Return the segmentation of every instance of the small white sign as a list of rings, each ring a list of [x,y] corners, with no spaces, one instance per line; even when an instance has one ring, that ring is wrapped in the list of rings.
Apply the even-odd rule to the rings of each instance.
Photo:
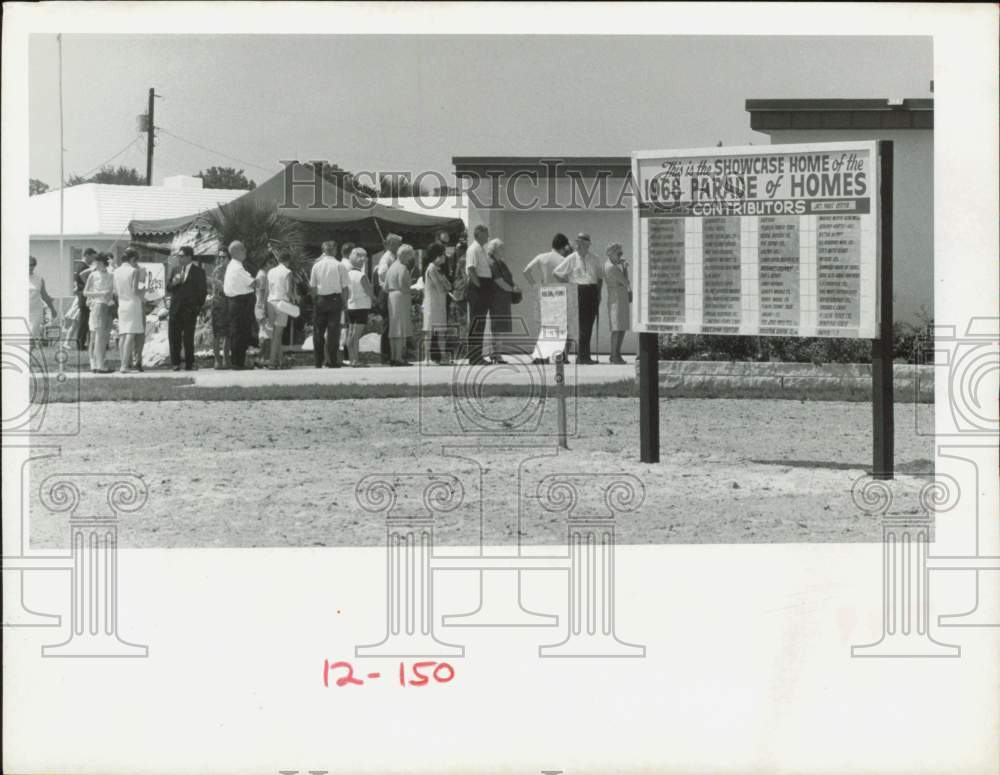
[[[157,262],[140,262],[139,267],[145,271],[145,288],[144,297],[145,301],[150,302],[156,301],[163,298],[165,294],[165,264]]]
[[[539,335],[532,358],[553,358],[556,354],[565,350],[567,340],[578,335],[578,310],[576,286],[569,284],[551,284],[539,286],[540,322]]]

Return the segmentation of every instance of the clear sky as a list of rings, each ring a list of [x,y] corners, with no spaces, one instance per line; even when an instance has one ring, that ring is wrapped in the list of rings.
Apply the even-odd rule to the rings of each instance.
[[[137,116],[145,111],[150,86],[164,97],[156,101],[155,124],[189,142],[161,132],[155,153],[154,184],[169,174],[191,174],[211,165],[243,167],[258,183],[280,168],[278,159],[327,159],[353,171],[439,170],[451,179],[453,155],[625,155],[637,149],[766,143],[768,137],[751,131],[743,102],[749,98],[851,98],[928,97],[932,70],[932,40],[922,37],[773,37],[547,36],[65,35],[62,41],[66,174],[87,174],[137,138]],[[30,174],[56,187],[59,175],[57,46],[55,35],[36,35],[30,44]],[[144,138],[112,162],[146,170]]]

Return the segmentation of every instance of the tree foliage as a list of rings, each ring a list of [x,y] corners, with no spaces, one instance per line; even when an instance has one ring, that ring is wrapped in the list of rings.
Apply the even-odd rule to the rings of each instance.
[[[369,198],[376,198],[379,194],[375,189],[361,181],[357,176],[335,164],[326,162],[321,165],[308,163],[304,165],[314,169],[318,168],[321,176],[327,181],[349,193],[362,195]]]
[[[215,189],[229,189],[252,190],[257,187],[255,181],[247,178],[242,168],[238,170],[233,167],[225,167],[213,166],[199,172],[194,176],[202,179],[204,188]]]
[[[94,183],[128,185],[146,185],[145,175],[139,173],[135,168],[123,166],[115,167],[109,165],[101,168],[98,172],[88,178],[77,175],[71,175],[66,182],[67,187],[88,183]]]
[[[301,224],[278,213],[277,205],[260,202],[244,201],[237,199],[200,216],[199,226],[211,230],[223,246],[239,239],[246,248],[248,260],[248,270],[255,272],[267,261],[271,241],[277,242],[290,249],[296,263],[303,257],[304,237]]]
[[[48,184],[38,179],[29,179],[29,197],[47,192],[50,188]]]
[[[413,196],[413,187],[411,182],[408,177],[400,175],[383,175],[380,179],[380,196],[387,198],[400,198]]]

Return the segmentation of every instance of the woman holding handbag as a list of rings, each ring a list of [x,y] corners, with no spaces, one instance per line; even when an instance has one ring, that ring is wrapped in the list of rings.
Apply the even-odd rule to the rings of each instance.
[[[493,348],[491,361],[496,364],[507,363],[502,357],[509,348],[505,343],[512,331],[512,305],[521,302],[522,292],[514,282],[512,273],[504,260],[504,243],[499,238],[495,238],[486,245],[487,255],[491,263],[492,277],[496,290],[490,312],[491,339]]]

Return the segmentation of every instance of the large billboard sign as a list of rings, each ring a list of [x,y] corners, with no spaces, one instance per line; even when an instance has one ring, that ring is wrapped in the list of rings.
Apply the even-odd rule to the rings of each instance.
[[[633,327],[638,332],[866,338],[878,337],[878,161],[875,141],[634,152],[631,157],[635,184],[633,227],[635,251]]]

